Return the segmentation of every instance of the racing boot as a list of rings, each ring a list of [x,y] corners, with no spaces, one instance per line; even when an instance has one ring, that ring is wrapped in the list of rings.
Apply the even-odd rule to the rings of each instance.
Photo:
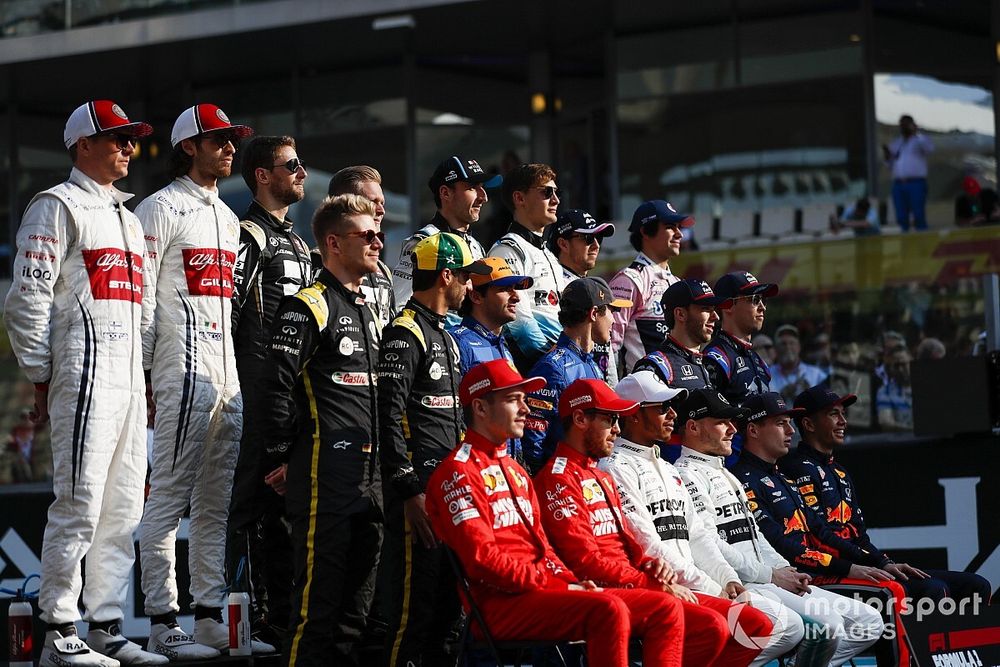
[[[187,634],[175,623],[166,624],[158,623],[151,625],[149,640],[147,646],[147,651],[165,656],[171,661],[207,660],[220,656],[220,651],[212,647],[198,643],[193,636]]]
[[[168,664],[169,660],[166,656],[146,651],[140,646],[124,637],[121,632],[119,623],[115,623],[104,629],[90,627],[87,637],[87,642],[93,651],[117,660],[122,666],[143,666]]]
[[[119,667],[119,661],[92,650],[76,633],[74,627],[73,631],[64,628],[63,631],[51,629],[46,632],[44,644],[39,663],[39,667]]]

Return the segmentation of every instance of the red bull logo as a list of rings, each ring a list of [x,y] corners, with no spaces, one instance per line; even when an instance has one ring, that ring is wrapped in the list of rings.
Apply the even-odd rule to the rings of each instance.
[[[784,534],[797,533],[808,533],[807,521],[805,516],[800,509],[796,509],[792,516],[783,520],[784,528]]]
[[[850,507],[845,501],[841,501],[836,507],[827,509],[827,521],[830,523],[841,524],[845,524],[849,523],[852,517],[852,511]]]

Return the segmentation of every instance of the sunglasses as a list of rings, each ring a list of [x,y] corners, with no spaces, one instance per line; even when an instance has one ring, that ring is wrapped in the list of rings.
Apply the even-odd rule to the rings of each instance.
[[[535,186],[534,190],[535,189],[539,189],[542,193],[543,199],[551,199],[555,196],[561,198],[562,192],[557,187],[553,186]]]
[[[600,244],[605,237],[604,233],[597,234],[591,233],[574,233],[571,238],[584,240],[586,245],[591,245],[595,243]]]
[[[235,149],[238,149],[240,145],[240,137],[234,133],[226,132],[211,132],[203,135],[203,138],[211,142],[218,148],[225,148],[226,145],[231,143]]]
[[[620,419],[620,415],[616,413],[611,413],[598,410],[588,410],[584,413],[589,417],[594,418],[601,417],[611,426],[617,425]]]
[[[384,245],[385,241],[385,236],[384,232],[369,229],[364,231],[354,231],[343,234],[339,234],[336,236],[353,236],[362,238],[367,245],[370,245],[374,243],[376,239]]]
[[[272,170],[279,167],[283,167],[293,174],[297,172],[300,167],[304,170],[306,165],[302,159],[295,157],[283,163],[276,164],[271,167]]]
[[[111,131],[107,132],[103,132],[92,136],[96,137],[107,138],[111,139],[116,146],[118,150],[123,150],[128,146],[134,146],[137,144],[137,140],[133,135]]]
[[[645,409],[648,408],[657,408],[660,415],[666,415],[673,407],[670,401],[664,401],[662,402],[656,402],[642,403],[641,407]]]
[[[766,306],[767,300],[765,296],[758,294],[747,297],[736,297],[742,299],[746,299],[750,301],[752,305],[757,306]]]

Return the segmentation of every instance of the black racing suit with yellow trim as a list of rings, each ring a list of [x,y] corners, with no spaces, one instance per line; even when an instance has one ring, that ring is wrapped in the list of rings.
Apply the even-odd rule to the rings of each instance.
[[[294,572],[290,633],[285,648],[289,666],[350,664],[352,650],[362,633],[370,605],[382,534],[381,486],[378,462],[378,429],[375,367],[378,353],[378,324],[362,293],[349,290],[325,269],[313,285],[284,300],[275,315],[263,385],[270,407],[262,418],[268,470],[287,462],[286,508],[292,529]]]
[[[383,333],[378,370],[379,384],[378,407],[381,465],[386,487],[386,536],[381,579],[389,585],[383,601],[389,625],[386,654],[389,665],[449,665],[443,644],[459,615],[460,609],[449,564],[441,548],[426,549],[416,538],[404,515],[404,501],[422,495],[430,476],[445,456],[462,441],[463,425],[458,396],[460,376],[458,346],[445,328],[445,318],[411,298]]]
[[[263,465],[264,438],[257,424],[268,405],[261,390],[261,380],[267,356],[271,323],[282,300],[312,283],[313,270],[308,246],[292,229],[292,220],[279,220],[254,199],[241,220],[239,247],[234,275],[234,296],[232,324],[236,363],[244,401],[244,426],[234,479],[227,534],[227,578],[237,591],[249,587],[255,626],[265,623],[282,628],[288,624],[291,575],[288,564],[292,556],[290,539],[284,523],[284,500],[263,482],[270,470]],[[245,559],[245,581],[235,581],[240,561]]]

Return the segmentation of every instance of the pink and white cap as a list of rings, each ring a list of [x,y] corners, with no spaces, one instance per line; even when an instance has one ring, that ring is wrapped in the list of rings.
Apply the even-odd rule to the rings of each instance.
[[[203,133],[229,129],[242,139],[252,136],[255,132],[249,126],[241,125],[233,125],[226,114],[216,104],[202,103],[189,108],[180,114],[174,124],[171,134],[171,147],[176,147],[182,140],[191,138]]]
[[[68,118],[64,131],[64,142],[67,148],[74,146],[80,138],[89,137],[102,132],[114,131],[140,138],[147,136],[152,133],[153,127],[146,122],[131,122],[122,108],[112,100],[95,100],[83,104],[76,108]]]

